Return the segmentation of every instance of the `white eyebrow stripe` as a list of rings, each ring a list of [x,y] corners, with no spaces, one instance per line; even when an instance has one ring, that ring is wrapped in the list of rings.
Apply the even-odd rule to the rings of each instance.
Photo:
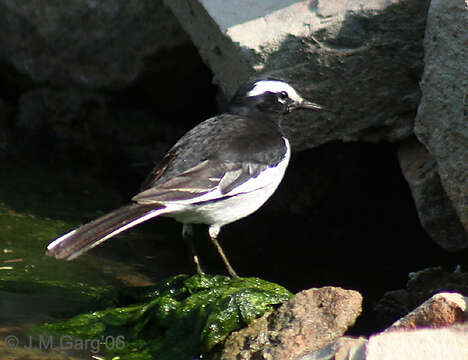
[[[262,80],[257,82],[254,86],[247,94],[248,97],[260,95],[266,92],[279,93],[285,91],[292,100],[299,101],[303,99],[297,94],[294,88],[287,84],[281,81],[271,80]]]

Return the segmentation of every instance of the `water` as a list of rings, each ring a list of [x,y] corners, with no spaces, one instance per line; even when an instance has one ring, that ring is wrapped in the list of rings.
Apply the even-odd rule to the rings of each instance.
[[[143,228],[123,235],[110,246],[106,246],[71,262],[56,260],[45,255],[45,248],[51,240],[84,222],[98,216],[122,203],[120,196],[113,189],[105,188],[97,181],[75,169],[60,172],[51,167],[24,163],[1,161],[0,181],[0,359],[32,358],[37,359],[63,359],[67,350],[79,350],[80,345],[64,341],[64,347],[48,343],[48,338],[30,337],[28,330],[33,326],[69,318],[79,313],[111,307],[119,300],[121,288],[144,287],[171,275],[192,270],[185,258],[185,251],[178,231],[168,236],[163,226],[154,231],[154,226],[149,230]],[[85,351],[79,351],[69,359],[89,358],[91,344],[87,344]],[[154,252],[154,247],[159,247],[158,252]],[[147,246],[148,252],[141,250]]]

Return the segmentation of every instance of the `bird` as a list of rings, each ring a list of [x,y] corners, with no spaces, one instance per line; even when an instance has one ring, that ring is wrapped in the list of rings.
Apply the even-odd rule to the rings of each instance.
[[[72,260],[105,241],[137,225],[160,216],[170,217],[183,224],[182,236],[190,248],[197,273],[204,274],[191,240],[193,231],[192,224],[207,224],[210,238],[222,259],[230,276],[238,277],[218,241],[218,236],[222,227],[247,216],[259,209],[273,194],[282,180],[290,159],[291,147],[280,126],[282,118],[293,111],[300,109],[321,110],[322,106],[302,98],[296,90],[285,81],[272,78],[250,80],[241,85],[227,105],[225,111],[198,124],[179,139],[147,177],[140,190],[129,203],[57,238],[47,246],[46,254],[57,259]]]

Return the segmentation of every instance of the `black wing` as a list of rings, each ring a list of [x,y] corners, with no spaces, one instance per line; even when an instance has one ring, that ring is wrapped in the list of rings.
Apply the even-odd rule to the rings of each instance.
[[[144,204],[170,201],[193,200],[218,188],[220,195],[226,194],[269,167],[277,165],[285,155],[287,148],[280,132],[271,122],[265,123],[234,115],[224,114],[205,121],[194,128],[181,138],[168,153],[163,160],[162,166],[154,170],[145,182],[141,192],[134,197],[134,201]]]

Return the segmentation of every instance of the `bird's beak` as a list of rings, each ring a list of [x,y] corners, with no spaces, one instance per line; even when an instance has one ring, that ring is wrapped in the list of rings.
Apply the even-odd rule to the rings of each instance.
[[[323,109],[324,108],[320,105],[306,100],[302,99],[302,101],[296,105],[298,107],[296,108],[301,108],[317,110]]]

